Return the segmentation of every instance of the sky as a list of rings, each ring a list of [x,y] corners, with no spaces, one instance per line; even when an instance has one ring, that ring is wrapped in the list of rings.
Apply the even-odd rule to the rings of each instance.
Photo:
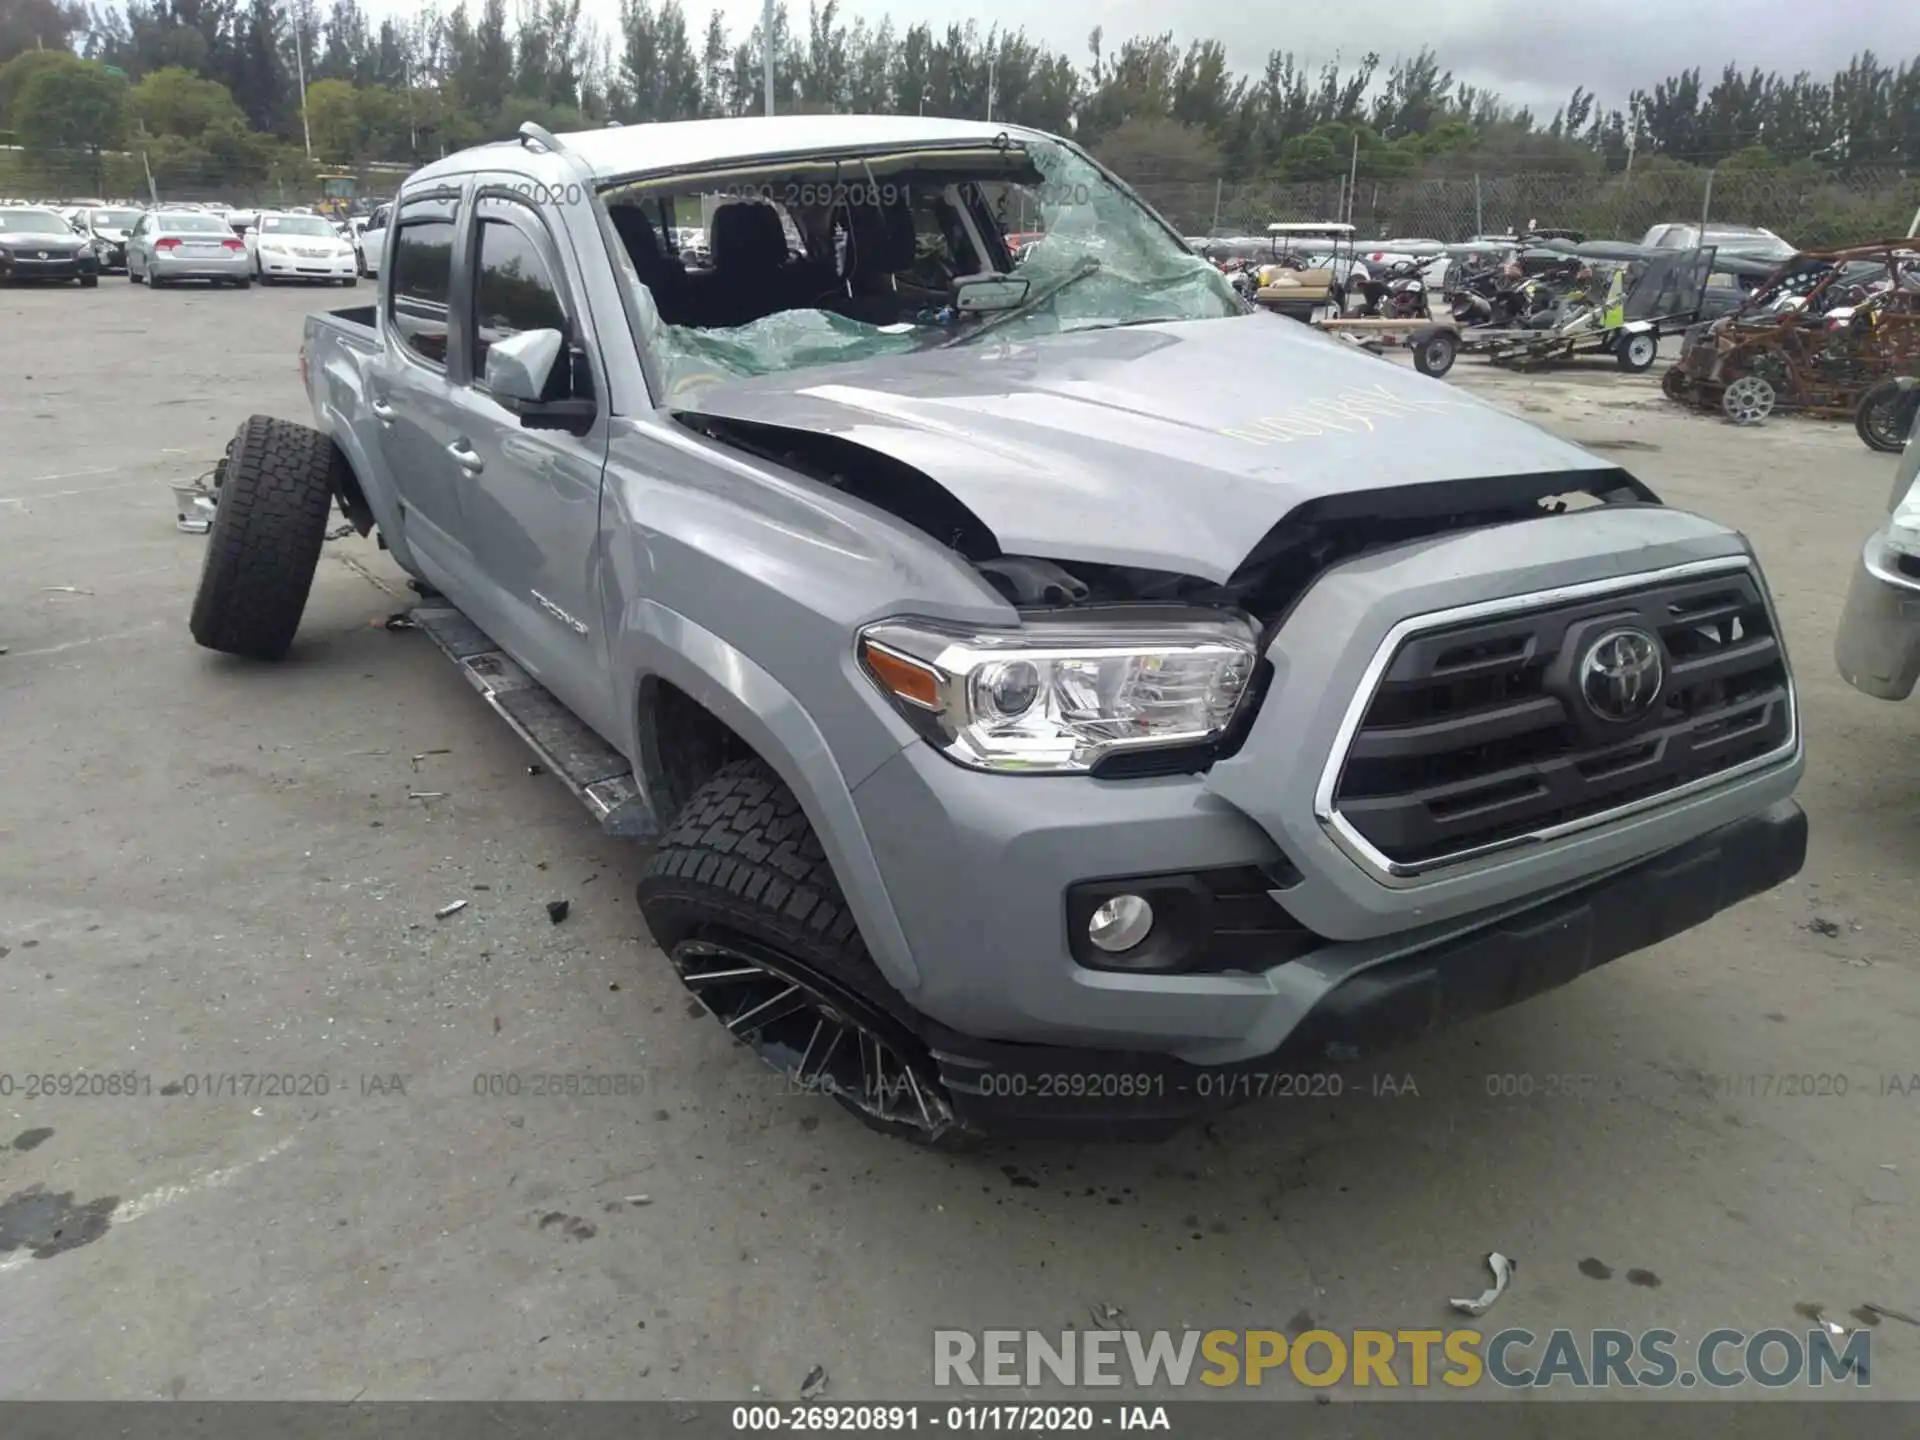
[[[1225,44],[1235,70],[1258,73],[1270,49],[1290,49],[1310,63],[1376,51],[1386,60],[1428,44],[1456,78],[1497,89],[1514,103],[1531,104],[1546,119],[1577,84],[1599,93],[1604,108],[1623,107],[1628,91],[1695,65],[1714,78],[1725,63],[1827,76],[1865,47],[1894,62],[1920,52],[1920,14],[1911,0],[1629,0],[1579,4],[1556,0],[1283,0],[1050,0],[1042,5],[986,0],[959,6],[948,0],[841,0],[843,16],[893,14],[897,27],[924,21],[940,29],[957,17],[1018,28],[1085,64],[1087,34],[1099,24],[1110,47],[1128,36],[1172,30],[1179,41],[1215,37]],[[696,36],[717,2],[736,38],[758,19],[761,0],[681,0]],[[585,0],[583,8],[609,36],[617,25],[618,0]],[[796,30],[803,28],[807,0],[787,0]],[[374,8],[399,7],[399,0],[374,0]]]

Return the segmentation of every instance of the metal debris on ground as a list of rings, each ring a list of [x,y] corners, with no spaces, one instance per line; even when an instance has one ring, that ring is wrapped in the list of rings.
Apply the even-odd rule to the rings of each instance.
[[[422,792],[409,790],[408,799],[423,800],[438,798],[446,798],[449,792]]]
[[[455,914],[466,908],[470,902],[464,898],[451,902],[435,911],[435,919],[443,919]]]
[[[384,628],[390,631],[397,631],[414,630],[419,628],[418,624],[404,612],[396,612],[387,617],[384,623]]]
[[[92,596],[96,593],[90,589],[69,585],[42,586],[42,593],[59,593]]]
[[[1804,928],[1817,935],[1828,938],[1838,937],[1841,933],[1841,926],[1835,921],[1822,917],[1816,917],[1806,923]]]
[[[1093,1302],[1089,1307],[1089,1311],[1095,1325],[1102,1329],[1125,1329],[1126,1314],[1120,1307],[1100,1302]]]
[[[1494,1278],[1494,1285],[1473,1299],[1453,1298],[1448,1303],[1456,1310],[1471,1316],[1480,1316],[1486,1313],[1505,1292],[1517,1267],[1516,1262],[1497,1252],[1491,1252],[1486,1257],[1486,1263]]]
[[[345,523],[326,532],[322,539],[328,542],[344,538],[355,533],[356,527],[350,523]]]
[[[434,748],[419,753],[411,756],[411,763],[416,772],[421,761],[432,756],[452,754],[451,748]]]
[[[644,1194],[635,1194],[624,1197],[627,1203],[637,1206],[644,1206],[651,1203],[650,1195]]]
[[[547,902],[546,910],[550,923],[557,925],[563,922],[568,918],[570,911],[570,901],[564,899]]]
[[[828,1383],[828,1376],[824,1366],[817,1364],[811,1368],[804,1378],[800,1390],[799,1398],[803,1401],[811,1401],[824,1393]]]

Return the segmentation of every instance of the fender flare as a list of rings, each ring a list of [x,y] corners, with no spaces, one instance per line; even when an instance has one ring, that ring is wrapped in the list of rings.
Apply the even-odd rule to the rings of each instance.
[[[642,687],[652,679],[674,684],[728,726],[772,766],[795,795],[820,840],[872,959],[895,989],[907,995],[920,987],[920,976],[853,800],[851,785],[811,716],[779,681],[745,653],[673,609],[644,598],[630,603],[615,643],[619,674],[631,677],[629,712],[636,729],[627,747],[658,814],[657,789],[641,732]]]
[[[318,413],[319,426],[330,438],[342,464],[347,468],[388,550],[400,566],[411,573],[419,573],[407,544],[398,504],[394,496],[376,486],[367,486],[364,477],[378,473],[352,427],[332,404],[328,402]]]

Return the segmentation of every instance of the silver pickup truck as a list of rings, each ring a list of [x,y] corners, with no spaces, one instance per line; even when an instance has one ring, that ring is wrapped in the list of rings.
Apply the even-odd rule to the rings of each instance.
[[[1806,843],[1795,688],[1764,577],[1739,533],[1667,507],[1630,474],[1450,387],[1253,309],[1125,186],[1068,141],[1014,127],[948,120],[832,116],[690,122],[521,138],[455,154],[412,175],[394,201],[377,306],[311,318],[303,353],[312,425],[253,416],[230,446],[191,629],[203,646],[270,660],[289,652],[333,506],[416,578],[421,626],[614,833],[633,837],[644,918],[680,978],[741,1043],[879,1128],[931,1144],[1017,1129],[1142,1135],[1256,1094],[1308,1093],[1351,1058],[1533,995],[1694,925],[1797,872]],[[708,235],[704,264],[675,243],[694,224]],[[1008,233],[1045,232],[1013,258]]]

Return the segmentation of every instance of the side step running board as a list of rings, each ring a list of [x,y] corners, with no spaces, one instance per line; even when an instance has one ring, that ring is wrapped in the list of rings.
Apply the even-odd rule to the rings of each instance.
[[[658,838],[661,829],[626,759],[504,653],[464,615],[438,596],[410,610],[409,616],[455,664],[489,704],[598,819],[606,834],[647,841]]]

